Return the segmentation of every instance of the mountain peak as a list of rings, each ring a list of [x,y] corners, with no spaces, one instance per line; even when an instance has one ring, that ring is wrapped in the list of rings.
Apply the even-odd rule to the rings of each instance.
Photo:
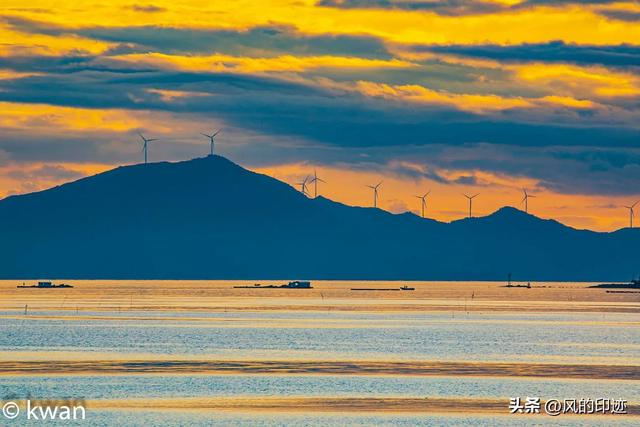
[[[521,221],[526,220],[538,220],[542,221],[544,220],[532,214],[526,212],[520,209],[510,206],[504,206],[487,216],[487,218],[494,218],[504,220],[517,220]]]

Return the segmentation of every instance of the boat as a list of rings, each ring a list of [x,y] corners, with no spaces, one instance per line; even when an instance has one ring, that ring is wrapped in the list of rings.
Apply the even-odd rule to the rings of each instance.
[[[416,289],[414,287],[410,287],[406,285],[400,287],[400,290],[407,291],[412,291]]]
[[[18,285],[17,288],[31,288],[44,289],[65,288],[73,288],[73,285],[65,284],[64,283],[60,284],[54,284],[50,281],[39,281],[37,284],[33,285],[27,285],[23,283],[22,285]]]

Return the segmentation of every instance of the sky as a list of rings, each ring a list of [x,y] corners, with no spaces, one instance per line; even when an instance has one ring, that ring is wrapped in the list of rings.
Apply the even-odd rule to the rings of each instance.
[[[318,187],[322,195],[349,205],[372,205],[372,190],[366,187],[381,181],[379,207],[394,212],[420,212],[419,195],[429,192],[426,215],[446,222],[466,216],[469,204],[462,194],[475,194],[473,215],[487,215],[505,204],[522,208],[523,188],[536,197],[529,200],[529,213],[580,228],[608,231],[628,226],[630,217],[625,206],[640,200],[640,2],[599,0],[451,0],[143,1],[3,0],[0,10],[0,197],[40,190],[117,166],[143,161],[138,131],[158,140],[149,144],[149,161],[177,161],[206,155],[210,147],[203,134],[219,129],[217,152],[248,168],[294,184],[316,171],[325,182]]]

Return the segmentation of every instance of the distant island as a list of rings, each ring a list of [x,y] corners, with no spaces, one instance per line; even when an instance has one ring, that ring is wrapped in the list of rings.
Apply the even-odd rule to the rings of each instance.
[[[218,155],[186,161],[154,163],[125,166],[36,193],[8,197],[0,201],[0,277],[16,279],[37,277],[127,279],[284,279],[296,277],[314,279],[419,280],[506,280],[508,273],[517,281],[572,280],[607,282],[625,282],[638,275],[637,249],[640,231],[628,228],[609,233],[574,229],[553,220],[545,220],[507,206],[490,215],[447,223],[421,218],[411,213],[394,214],[375,208],[352,207],[320,197],[309,198],[287,184],[267,176],[251,172]]]

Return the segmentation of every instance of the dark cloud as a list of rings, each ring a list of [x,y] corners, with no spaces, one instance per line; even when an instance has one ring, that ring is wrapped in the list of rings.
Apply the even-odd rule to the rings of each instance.
[[[640,67],[640,46],[630,45],[596,46],[567,44],[561,41],[540,44],[525,44],[508,46],[494,45],[451,45],[419,46],[415,47],[416,50],[459,55],[480,58],[488,58],[503,61],[526,62],[533,61],[556,62],[568,62],[582,64],[600,64],[608,66],[616,66],[625,67],[629,66]]]
[[[0,68],[10,69],[15,71],[24,72],[41,72],[59,74],[64,73],[64,74],[84,72],[109,73],[123,74],[154,71],[145,67],[123,66],[123,64],[113,64],[106,61],[100,61],[100,57],[89,55],[53,56],[23,55],[14,55],[10,56],[0,56]]]
[[[318,6],[348,9],[396,9],[401,10],[431,12],[445,16],[454,16],[477,15],[532,8],[537,6],[560,7],[571,5],[604,5],[614,3],[618,0],[528,0],[512,5],[488,2],[480,0],[321,0],[316,3]]]
[[[484,1],[468,0],[425,0],[427,1],[413,0],[320,0],[317,4],[318,6],[351,9],[394,9],[416,11],[430,11],[441,15],[456,16],[475,14],[495,13],[504,10],[504,6],[497,3],[489,3]]]
[[[640,21],[640,12],[622,10],[610,9],[605,9],[600,11],[600,13],[610,19],[614,20],[618,20],[630,22],[636,22]]]
[[[577,5],[605,5],[619,2],[621,0],[527,0],[512,6],[515,8],[522,8],[538,6],[554,6]]]
[[[567,194],[631,195],[640,192],[640,151],[637,147],[623,148],[598,148],[579,146],[572,147],[560,146],[534,147],[511,147],[486,144],[471,144],[458,148],[446,147],[437,155],[419,154],[433,167],[451,170],[466,170],[470,169],[488,171],[506,176],[526,177],[540,180],[539,188]]]
[[[136,4],[129,6],[130,9],[137,12],[146,13],[157,13],[166,11],[167,9],[163,7],[158,6],[151,4],[141,5],[143,4]]]
[[[100,135],[99,134],[75,135],[58,131],[54,127],[47,135],[37,132],[27,134],[8,128],[0,128],[0,133],[3,137],[0,143],[0,152],[4,152],[4,161],[0,155],[0,164],[6,164],[14,162],[51,162],[92,163],[104,163],[119,162],[125,160],[124,153],[106,152],[104,148],[115,139],[118,139],[118,135],[113,133]]]
[[[457,178],[453,180],[454,183],[459,184],[476,186],[480,184],[479,183],[476,177],[471,175],[465,175]]]
[[[152,26],[124,27],[100,27],[75,29],[48,23],[15,17],[5,17],[4,21],[15,30],[30,33],[53,35],[71,34],[102,41],[120,43],[122,47],[126,47],[126,52],[148,52],[205,54],[218,53],[233,55],[269,57],[287,54],[299,56],[328,55],[370,58],[391,58],[382,40],[369,36],[322,34],[324,35],[308,35],[300,33],[290,26],[268,26],[251,28],[245,31],[239,30],[218,30],[192,29]]]

